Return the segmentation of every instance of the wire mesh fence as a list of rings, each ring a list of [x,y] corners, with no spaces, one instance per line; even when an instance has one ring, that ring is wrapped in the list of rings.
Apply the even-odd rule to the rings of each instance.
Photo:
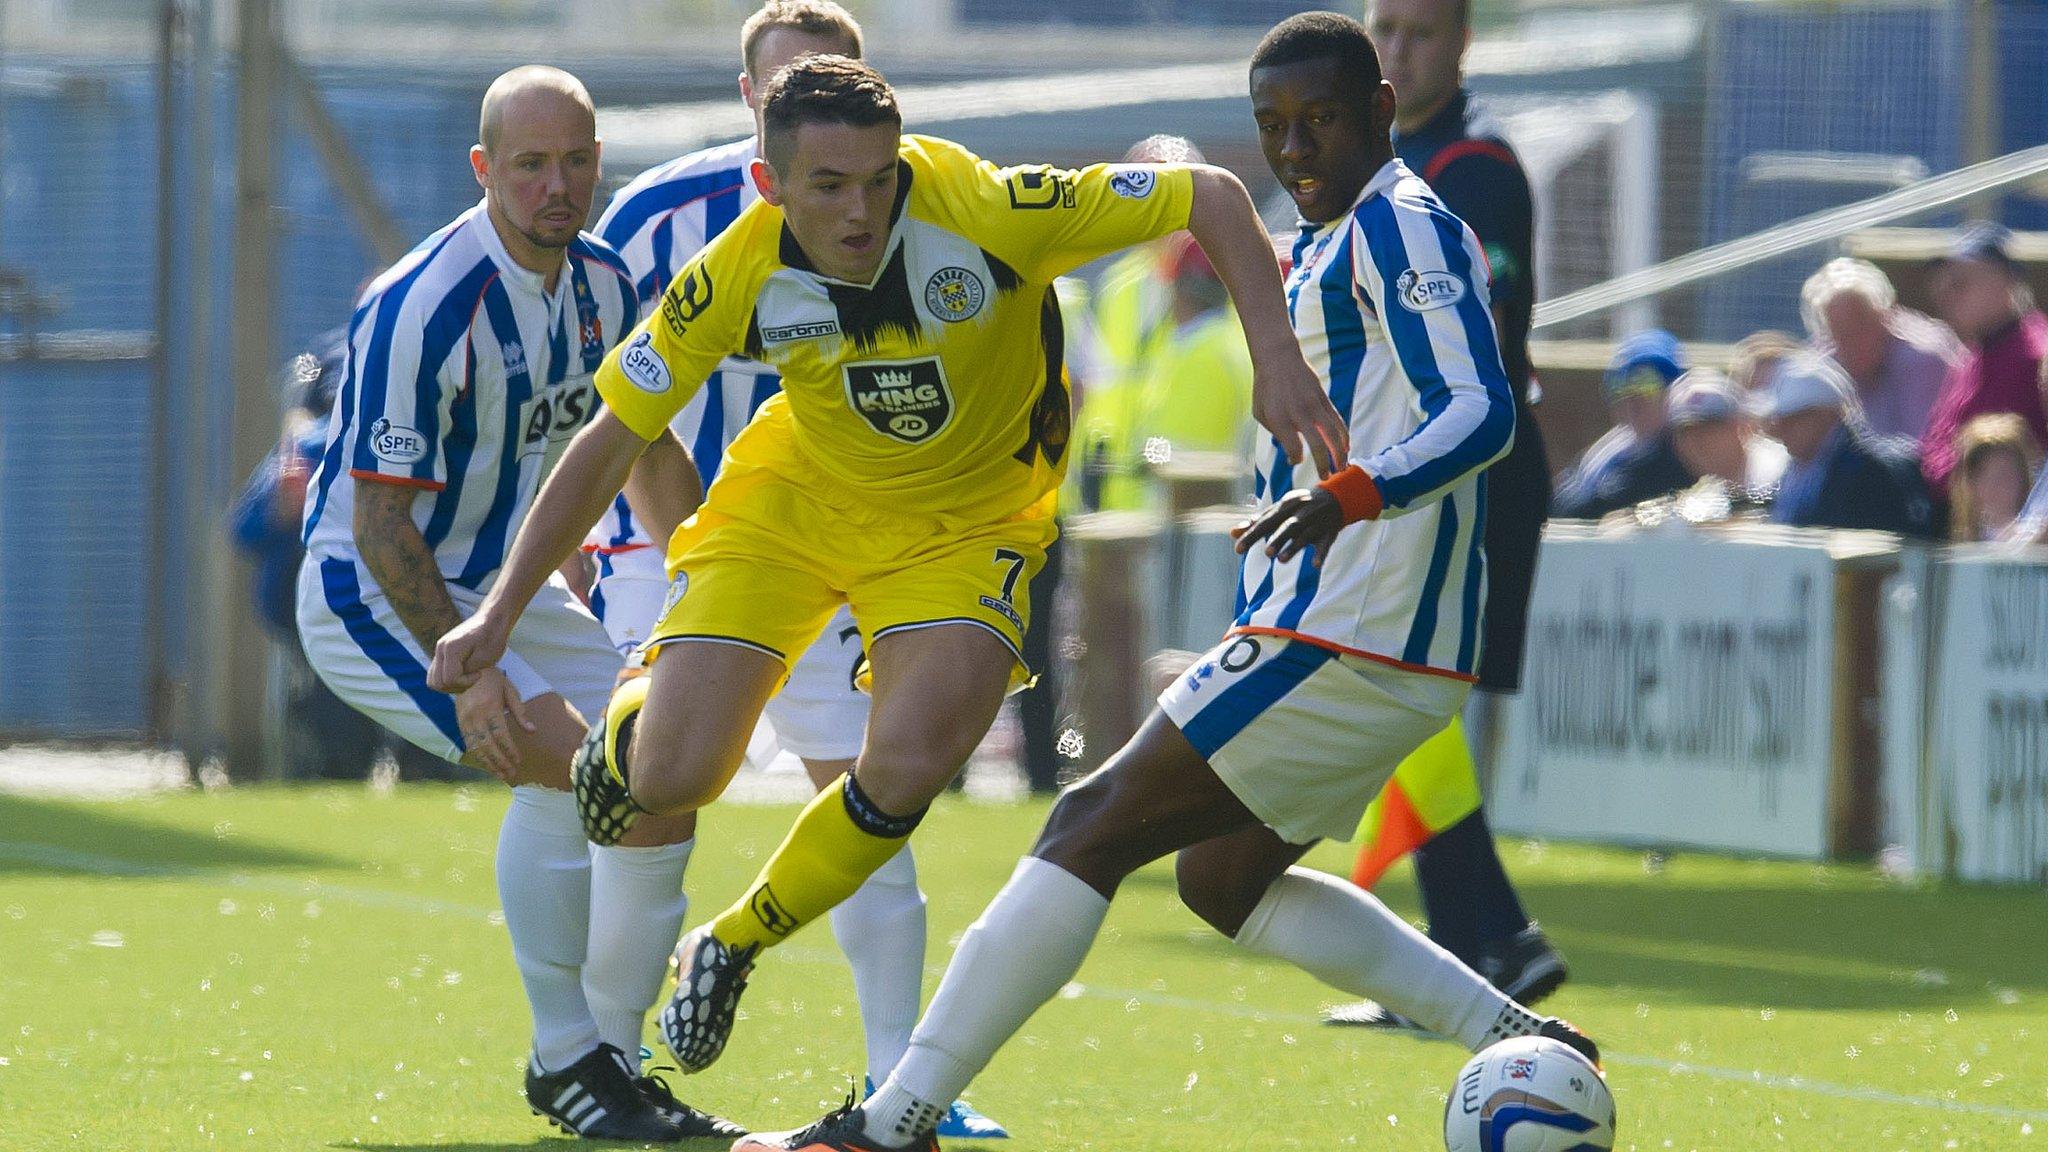
[[[281,360],[345,319],[355,290],[380,262],[300,116],[278,102],[277,275],[268,315],[230,314],[236,57],[229,0],[10,0],[0,13],[0,733],[139,733],[152,728],[155,683],[176,676],[188,616],[178,596],[144,591],[138,548],[152,538],[184,557],[183,499],[221,501],[232,483],[225,414],[232,388],[275,384],[231,380],[226,349],[234,325],[271,324]],[[1468,81],[1500,113],[1538,191],[1538,294],[1551,299],[1696,250],[2048,140],[2048,6],[2025,2],[1567,4],[1503,0],[1479,3]],[[420,238],[477,198],[466,160],[480,91],[498,69],[535,58],[582,73],[614,125],[626,109],[656,109],[639,123],[672,129],[731,101],[743,0],[456,0],[431,6],[387,0],[312,0],[283,7],[283,36],[401,234]],[[1154,131],[1183,132],[1272,198],[1248,119],[1241,62],[1266,24],[1315,3],[1155,0],[1122,6],[1064,0],[855,3],[871,29],[870,55],[907,91],[1013,76],[1059,96],[965,118],[959,101],[910,126],[946,132],[998,160],[1107,158]],[[1798,329],[1797,285],[1837,243],[1734,268],[1681,290],[1623,300],[1540,334],[1598,340],[1656,322],[1691,340],[1730,341],[1763,327]],[[157,188],[157,80],[150,58],[166,10],[187,42],[210,18],[218,67],[174,76],[174,189]],[[1917,222],[1951,223],[1967,208],[2024,228],[2048,228],[2048,181],[2032,181]],[[159,197],[170,194],[171,330],[156,333]],[[676,144],[608,138],[609,176],[623,180]],[[106,642],[154,615],[169,632],[153,669],[146,645]],[[187,493],[182,463],[165,486],[155,460],[204,454],[207,492]],[[198,174],[190,148],[200,104],[210,109],[212,161]],[[168,411],[150,411],[159,356],[170,380]],[[192,238],[202,219],[212,239],[202,268]],[[201,296],[212,323],[195,334],[189,323]]]

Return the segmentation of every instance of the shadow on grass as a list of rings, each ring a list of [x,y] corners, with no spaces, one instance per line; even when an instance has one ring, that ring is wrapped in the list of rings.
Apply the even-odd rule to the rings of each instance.
[[[2048,936],[2048,898],[2037,890],[1945,886],[1893,887],[1873,883],[1670,885],[1648,876],[1638,883],[1609,879],[1551,880],[1539,876],[1517,882],[1524,905],[1540,921],[1569,963],[1572,983],[1685,1003],[1818,1009],[1943,1008],[2008,989],[2031,998],[2048,991],[2048,958],[2039,943]],[[1219,935],[1203,936],[1191,914],[1184,926],[1152,936],[1163,946],[1216,954],[1233,946]],[[1403,881],[1386,886],[1398,912],[1416,916],[1412,886]],[[1171,875],[1133,876],[1134,885],[1171,888]]]
[[[293,848],[253,841],[243,835],[223,839],[208,832],[188,830],[132,817],[112,803],[77,804],[0,795],[0,874],[115,876],[145,877],[188,874],[195,871],[306,868],[346,866],[345,861]]]

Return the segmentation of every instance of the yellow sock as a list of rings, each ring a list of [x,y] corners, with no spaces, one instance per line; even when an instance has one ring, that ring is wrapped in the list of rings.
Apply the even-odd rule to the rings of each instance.
[[[804,808],[785,839],[746,893],[711,924],[712,934],[728,947],[773,946],[852,895],[874,871],[894,856],[925,813],[899,818],[885,815],[868,800],[850,773],[828,786]]]

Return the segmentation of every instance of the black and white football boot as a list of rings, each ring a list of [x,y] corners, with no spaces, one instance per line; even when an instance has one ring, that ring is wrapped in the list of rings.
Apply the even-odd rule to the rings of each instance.
[[[602,1043],[585,1056],[558,1072],[543,1073],[530,1058],[525,1081],[525,1094],[531,1110],[565,1132],[582,1138],[660,1143],[674,1142],[690,1135],[645,1096],[621,1050]]]
[[[747,1135],[746,1129],[730,1121],[687,1105],[677,1098],[663,1077],[657,1073],[644,1071],[634,1082],[643,1097],[661,1113],[676,1125],[685,1139],[710,1138],[733,1140]]]
[[[731,948],[717,939],[707,923],[684,937],[675,952],[677,989],[659,1016],[659,1026],[665,1045],[686,1073],[701,1072],[715,1062],[723,1052],[735,1021],[738,1001],[746,986],[759,945]]]

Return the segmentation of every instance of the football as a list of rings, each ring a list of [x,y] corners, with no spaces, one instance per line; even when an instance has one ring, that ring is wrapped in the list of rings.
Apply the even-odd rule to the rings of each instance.
[[[1607,1152],[1614,1147],[1615,1104],[1601,1073],[1585,1057],[1561,1042],[1541,1037],[1522,1037],[1499,1043],[1474,1056],[1461,1070],[1446,1105],[1444,1138],[1449,1152]]]

